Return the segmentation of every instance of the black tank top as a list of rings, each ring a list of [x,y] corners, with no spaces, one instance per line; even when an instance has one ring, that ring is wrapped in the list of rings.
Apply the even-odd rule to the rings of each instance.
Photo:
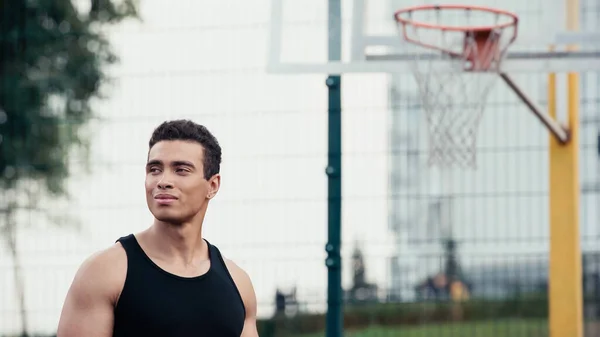
[[[172,274],[158,267],[144,252],[133,234],[117,239],[126,251],[128,263],[126,280],[114,312],[115,319],[113,337],[135,337],[139,336],[150,337],[204,337],[240,337],[245,319],[245,309],[241,297],[218,249],[206,241],[209,247],[210,267],[209,271],[201,276],[187,278]]]

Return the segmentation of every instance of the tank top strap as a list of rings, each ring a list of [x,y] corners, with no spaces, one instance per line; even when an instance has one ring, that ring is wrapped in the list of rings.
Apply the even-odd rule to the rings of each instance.
[[[207,242],[209,250],[209,256],[210,262],[212,266],[217,267],[217,269],[225,268],[226,270],[226,266],[222,255],[218,248],[210,243],[208,240],[204,240]]]
[[[211,266],[211,270],[226,282],[228,282],[234,291],[238,300],[243,303],[243,299],[241,294],[230,272],[220,251],[217,247],[213,245],[206,239],[209,249],[210,260]],[[244,317],[246,313],[245,306],[243,309]]]
[[[121,237],[115,242],[120,242],[125,251],[129,260],[135,259],[144,258],[144,253],[142,249],[134,235],[135,234],[129,234],[129,235]]]

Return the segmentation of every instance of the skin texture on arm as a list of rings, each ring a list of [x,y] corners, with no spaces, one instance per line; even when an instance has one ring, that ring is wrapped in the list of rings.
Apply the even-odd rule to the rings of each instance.
[[[226,265],[241,295],[246,311],[246,316],[242,333],[240,337],[259,337],[257,329],[256,318],[257,320],[257,302],[255,292],[250,278],[248,274],[231,260],[225,259]]]
[[[76,274],[67,294],[58,326],[57,337],[111,337],[113,333],[114,315],[114,308],[125,280],[127,264],[126,255],[120,244],[116,245],[93,255],[83,262]]]

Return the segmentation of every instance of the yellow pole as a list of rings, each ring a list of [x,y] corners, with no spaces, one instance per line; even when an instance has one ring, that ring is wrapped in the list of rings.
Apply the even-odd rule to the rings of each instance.
[[[549,297],[550,301],[549,320],[550,337],[583,337],[582,288],[582,274],[579,223],[579,124],[579,77],[577,73],[568,73],[567,78],[567,95],[568,123],[571,136],[570,141],[563,146],[552,136],[550,142],[550,255],[549,278]],[[567,22],[567,30],[578,31],[578,21],[579,4],[578,0],[567,0],[566,6]],[[549,113],[556,119],[556,74],[550,74],[548,91],[549,97]]]

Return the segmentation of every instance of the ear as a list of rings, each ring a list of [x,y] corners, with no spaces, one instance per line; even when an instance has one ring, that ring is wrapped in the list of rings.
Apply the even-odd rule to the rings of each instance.
[[[220,186],[221,179],[220,174],[214,174],[208,181],[209,188],[208,189],[207,199],[211,199],[215,197],[219,190]]]

